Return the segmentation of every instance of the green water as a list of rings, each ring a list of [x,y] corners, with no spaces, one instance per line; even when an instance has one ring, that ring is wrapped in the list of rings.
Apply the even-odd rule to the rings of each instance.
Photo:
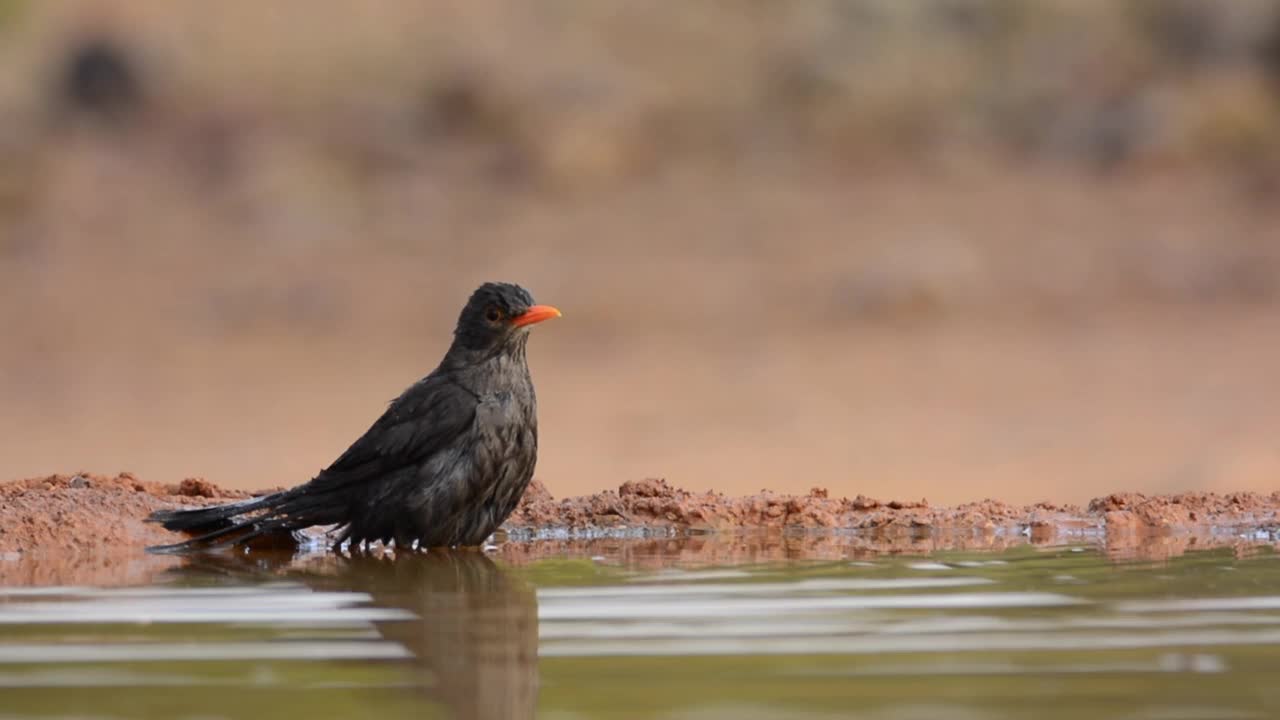
[[[787,718],[1280,718],[1280,556],[1269,546],[1189,552],[1166,560],[1117,561],[1097,548],[1023,546],[997,553],[942,552],[920,555],[844,554],[828,546],[821,557],[691,543],[614,540],[565,548],[533,546],[505,561],[474,552],[393,557],[209,557],[161,570],[144,585],[132,587],[0,588],[0,718]]]

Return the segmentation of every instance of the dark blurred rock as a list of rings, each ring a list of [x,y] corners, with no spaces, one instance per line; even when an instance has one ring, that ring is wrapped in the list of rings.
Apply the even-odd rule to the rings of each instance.
[[[931,13],[929,19],[933,20],[941,29],[975,41],[989,43],[1010,30],[1012,15],[1017,9],[1009,4],[984,0],[939,0],[930,6]]]
[[[1280,5],[1278,5],[1261,40],[1258,49],[1258,61],[1267,79],[1273,94],[1280,96]]]
[[[60,105],[71,112],[113,122],[126,120],[137,114],[146,100],[136,61],[126,47],[119,42],[104,36],[89,37],[72,46],[65,60],[57,90]]]
[[[1126,93],[1118,93],[1099,101],[1089,114],[1087,126],[1083,130],[1081,139],[1083,154],[1095,169],[1101,172],[1109,172],[1115,170],[1130,160],[1144,137],[1151,132],[1152,120],[1140,97]]]
[[[449,138],[492,139],[504,136],[509,129],[511,110],[493,86],[493,82],[479,73],[458,71],[441,78],[428,87],[425,98],[424,109],[425,128],[429,134]]]
[[[525,130],[530,110],[519,103],[493,77],[477,71],[457,70],[439,77],[428,85],[422,102],[421,123],[424,138],[446,152],[433,157],[436,164],[447,163],[452,167],[460,166],[490,179],[506,181],[525,181],[534,173],[536,145]]]
[[[1187,67],[1202,64],[1214,58],[1221,50],[1222,24],[1220,20],[1222,9],[1215,0],[1143,0],[1135,5],[1135,19],[1154,47],[1164,56],[1175,63]]]

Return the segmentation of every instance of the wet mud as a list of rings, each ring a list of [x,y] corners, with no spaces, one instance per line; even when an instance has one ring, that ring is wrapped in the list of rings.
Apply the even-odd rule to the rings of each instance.
[[[995,535],[1026,534],[1033,538],[1049,539],[1104,531],[1147,534],[1155,530],[1173,534],[1208,530],[1275,529],[1280,522],[1280,491],[1268,495],[1248,492],[1225,494],[1204,492],[1163,495],[1116,493],[1092,500],[1087,507],[1046,502],[1020,506],[990,499],[950,506],[933,506],[925,499],[877,499],[861,496],[836,498],[823,488],[814,488],[804,496],[765,492],[733,498],[717,492],[696,493],[677,488],[658,478],[623,483],[618,490],[557,500],[535,482],[506,526],[514,530],[553,527],[576,529],[626,528],[671,528],[698,531],[721,531],[745,529],[807,529],[856,530],[872,536],[893,537],[925,536],[938,533],[952,535]]]
[[[845,558],[889,552],[926,553],[941,550],[998,550],[1021,544],[1099,543],[1115,557],[1168,558],[1193,549],[1228,545],[1244,547],[1280,543],[1280,493],[1188,493],[1172,495],[1117,493],[1094,499],[1085,507],[1047,503],[1017,506],[991,499],[937,508],[924,499],[835,498],[819,487],[802,496],[765,492],[739,497],[680,489],[658,478],[625,482],[616,490],[557,500],[536,480],[500,534],[496,555],[518,564],[551,555],[589,555],[612,543],[625,544],[638,563],[714,564],[729,561],[767,561],[800,557]],[[179,541],[183,537],[145,521],[157,509],[225,502],[260,494],[222,488],[196,477],[172,485],[145,481],[125,472],[114,476],[78,473],[0,483],[0,585],[80,583],[117,584],[140,581],[177,559],[143,553],[145,546]]]

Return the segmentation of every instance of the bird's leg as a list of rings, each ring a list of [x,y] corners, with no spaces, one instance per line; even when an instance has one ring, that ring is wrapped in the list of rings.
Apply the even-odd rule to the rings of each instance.
[[[395,550],[398,555],[402,552],[410,553],[414,551],[416,539],[407,528],[397,528],[395,535]]]

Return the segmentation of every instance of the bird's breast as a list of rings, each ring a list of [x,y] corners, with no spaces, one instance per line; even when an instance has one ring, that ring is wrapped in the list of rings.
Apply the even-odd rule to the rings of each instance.
[[[477,421],[482,427],[489,426],[500,426],[523,423],[526,418],[527,406],[517,398],[515,393],[508,391],[498,391],[482,396],[477,408]]]

